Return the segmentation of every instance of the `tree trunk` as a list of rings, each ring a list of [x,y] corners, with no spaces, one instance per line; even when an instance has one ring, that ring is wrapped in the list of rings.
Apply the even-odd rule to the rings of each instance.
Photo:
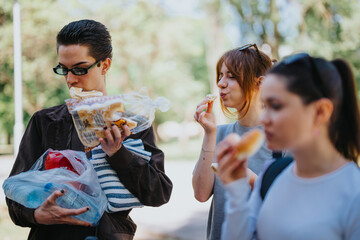
[[[12,138],[12,134],[8,133],[7,134],[7,144],[10,145],[11,143]]]
[[[268,43],[271,47],[271,50],[273,58],[278,59],[279,57],[279,45],[281,41],[281,37],[278,31],[278,24],[280,20],[279,14],[279,10],[276,5],[276,0],[270,0],[270,19],[273,23],[274,27],[274,35],[272,39],[268,41]]]
[[[224,49],[223,27],[221,22],[221,18],[219,10],[221,5],[219,0],[216,0],[205,4],[207,18],[206,47],[206,61],[208,72],[208,77],[210,85],[211,93],[218,95],[218,88],[216,82],[216,65],[218,60],[221,56],[227,49]],[[214,104],[214,114],[217,124],[227,122],[223,114],[221,114],[220,104]]]

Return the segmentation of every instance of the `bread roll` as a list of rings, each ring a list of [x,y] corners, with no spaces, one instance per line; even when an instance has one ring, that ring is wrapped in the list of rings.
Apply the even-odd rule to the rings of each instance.
[[[260,129],[256,128],[247,132],[240,137],[239,135],[235,133],[229,134],[226,138],[227,141],[234,143],[234,147],[236,151],[235,155],[237,159],[242,160],[246,158],[248,158],[256,153],[260,148],[265,140],[265,134]],[[211,167],[214,172],[217,172],[218,163],[213,163],[212,162]]]
[[[249,157],[256,153],[260,148],[265,140],[265,134],[259,129],[256,128],[244,133],[240,139],[239,137],[235,147],[236,149],[236,154],[237,158],[241,160]]]

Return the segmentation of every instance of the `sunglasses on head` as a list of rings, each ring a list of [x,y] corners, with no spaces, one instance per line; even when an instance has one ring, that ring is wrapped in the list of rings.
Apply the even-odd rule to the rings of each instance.
[[[256,43],[252,43],[254,44],[247,44],[242,46],[238,48],[239,51],[243,51],[248,49],[252,47],[254,47],[255,50],[261,62],[262,62],[262,60],[261,55],[257,46]]]
[[[58,74],[59,75],[67,75],[69,71],[70,72],[71,72],[75,75],[79,76],[87,74],[89,69],[90,69],[100,62],[101,61],[98,61],[94,63],[93,64],[86,68],[82,68],[76,67],[71,69],[65,68],[67,67],[62,67],[58,64],[57,66],[53,68],[54,73]]]
[[[325,97],[327,97],[327,95],[324,90],[325,89],[323,86],[323,80],[316,65],[316,64],[313,59],[309,54],[305,53],[296,53],[298,54],[291,55],[287,57],[283,60],[281,62],[282,64],[289,65],[295,64],[300,61],[307,62],[313,77],[314,81],[315,84],[320,93]]]

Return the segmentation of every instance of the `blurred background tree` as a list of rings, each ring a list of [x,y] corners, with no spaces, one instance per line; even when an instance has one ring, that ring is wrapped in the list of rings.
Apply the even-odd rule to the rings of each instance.
[[[201,145],[201,130],[195,128],[200,126],[193,122],[193,114],[196,106],[207,93],[216,93],[215,68],[218,58],[227,50],[249,43],[255,43],[264,51],[279,60],[283,57],[297,51],[304,51],[331,59],[339,56],[346,59],[354,66],[355,74],[360,87],[360,14],[360,0],[206,0],[85,0],[18,0],[21,7],[23,102],[25,127],[34,112],[43,108],[63,103],[69,97],[64,78],[53,73],[52,68],[58,64],[56,49],[56,34],[66,24],[72,21],[86,18],[98,20],[107,26],[112,36],[114,52],[112,66],[107,76],[107,89],[109,94],[118,94],[139,90],[143,86],[147,87],[152,98],[163,96],[169,99],[172,103],[171,109],[165,113],[157,111],[154,125],[161,133],[162,126],[176,126],[170,132],[173,138],[166,138],[160,134],[160,148],[165,152],[166,160],[196,161]],[[2,146],[6,143],[7,153],[11,153],[14,119],[14,100],[13,15],[12,11],[14,0],[0,0],[0,154],[4,153]],[[11,239],[25,239],[29,229],[17,227],[10,221],[5,207],[0,210],[0,236]],[[221,124],[224,120],[217,101],[215,115]],[[198,137],[187,141],[194,132]],[[180,186],[185,186],[184,180],[182,175]],[[181,199],[181,207],[188,202]],[[181,172],[185,177],[187,171]],[[183,141],[181,145],[176,140]]]
[[[51,70],[57,63],[56,44],[55,40],[57,32],[70,21],[86,18],[94,19],[104,23],[110,30],[113,40],[113,62],[107,80],[109,94],[125,93],[133,90],[137,91],[144,86],[148,88],[151,97],[164,96],[171,100],[172,106],[168,112],[164,113],[157,112],[155,126],[170,120],[180,123],[192,121],[195,106],[208,93],[217,91],[215,80],[215,65],[220,55],[227,50],[248,43],[255,42],[266,52],[278,59],[295,51],[304,51],[328,58],[342,57],[347,59],[354,67],[358,83],[360,87],[360,17],[357,13],[360,9],[360,0],[337,1],[333,0],[244,0],[240,1],[230,0],[167,1],[163,0],[53,0],[44,1],[38,0],[27,1],[20,0],[21,8],[23,68],[23,92],[24,120],[25,126],[31,115],[37,110],[64,102],[69,96],[63,78],[55,75]],[[0,143],[11,143],[14,122],[13,97],[13,32],[12,13],[13,1],[0,0]]]

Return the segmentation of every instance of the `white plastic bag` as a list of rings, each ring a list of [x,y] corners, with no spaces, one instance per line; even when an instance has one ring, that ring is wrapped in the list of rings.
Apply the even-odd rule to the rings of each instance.
[[[38,208],[49,195],[57,190],[65,189],[65,194],[56,200],[57,204],[61,207],[71,209],[76,209],[88,206],[90,209],[84,213],[73,217],[88,222],[95,226],[97,225],[104,212],[107,205],[107,199],[97,179],[97,175],[84,152],[68,150],[56,151],[49,149],[39,158],[29,171],[10,177],[4,181],[3,187],[6,197],[15,201],[28,208]],[[73,170],[69,170],[65,167],[49,166],[53,169],[45,170],[46,160],[49,152],[56,153],[61,153],[71,163],[67,165]]]
[[[92,148],[100,144],[98,139],[101,137],[104,138],[103,127],[110,127],[113,122],[120,128],[120,125],[124,124],[128,125],[132,133],[138,133],[150,127],[155,117],[155,112],[156,108],[164,112],[169,109],[170,103],[166,98],[162,97],[152,100],[148,95],[147,88],[143,88],[138,92],[132,92],[127,94],[97,97],[92,97],[80,99],[67,99],[66,102],[68,109],[71,114],[79,137],[84,146]]]

